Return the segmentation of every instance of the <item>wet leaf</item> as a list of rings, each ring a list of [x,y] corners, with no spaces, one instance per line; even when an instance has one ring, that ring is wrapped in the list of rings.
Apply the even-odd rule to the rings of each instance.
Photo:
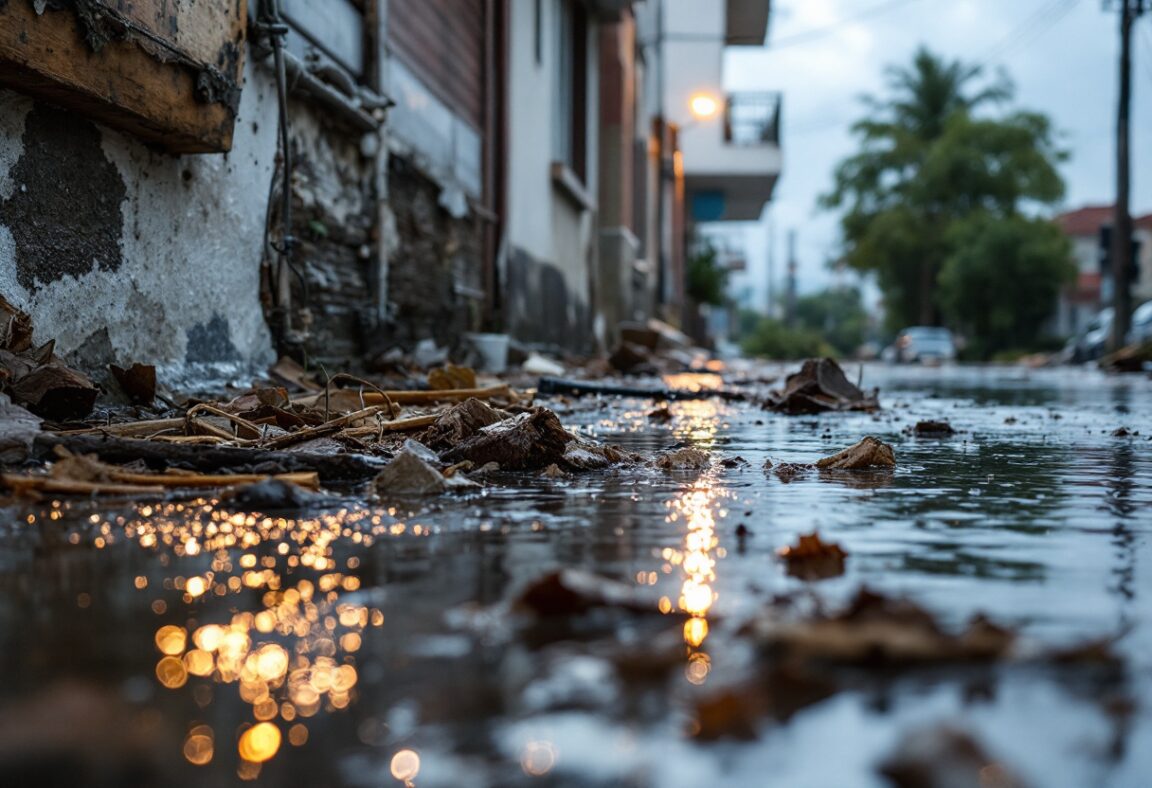
[[[878,766],[878,771],[890,780],[896,788],[958,788],[965,785],[974,788],[1023,788],[1026,784],[1004,764],[994,759],[974,737],[967,732],[948,725],[940,725],[935,727],[915,729],[906,734],[897,745],[896,749]]]
[[[840,576],[844,571],[847,554],[838,544],[823,541],[815,530],[810,534],[801,534],[796,545],[780,548],[776,553],[786,564],[788,574],[806,580],[817,580]]]
[[[817,413],[828,411],[872,411],[880,408],[876,393],[867,394],[849,381],[838,364],[830,358],[805,360],[800,371],[788,376],[782,391],[774,393],[766,404],[766,408],[793,415]]]
[[[120,388],[132,403],[140,405],[149,405],[154,401],[156,394],[156,368],[152,365],[135,363],[130,367],[126,369],[114,364],[109,364],[109,369]]]

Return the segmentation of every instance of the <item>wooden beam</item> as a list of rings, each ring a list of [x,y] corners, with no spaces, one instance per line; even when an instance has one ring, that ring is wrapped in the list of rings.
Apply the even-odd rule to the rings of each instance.
[[[16,0],[0,4],[0,85],[65,108],[178,154],[230,151],[242,70],[247,21],[247,0],[224,4],[205,3],[176,8],[170,15],[167,29],[162,30],[144,13],[161,0],[138,0],[131,16],[122,16],[132,27],[126,34],[112,36],[94,47],[84,34],[74,10],[48,10],[38,16],[31,2]],[[204,91],[202,82],[212,73],[236,87],[231,98],[218,90]]]

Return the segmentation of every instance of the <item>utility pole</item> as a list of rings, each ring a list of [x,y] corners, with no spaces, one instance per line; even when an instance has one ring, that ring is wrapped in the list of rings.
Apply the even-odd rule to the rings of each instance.
[[[1129,203],[1130,189],[1130,165],[1129,142],[1131,91],[1131,37],[1133,22],[1143,13],[1145,0],[1120,0],[1120,29],[1119,94],[1116,133],[1116,195],[1111,243],[1112,249],[1113,304],[1114,312],[1109,348],[1115,350],[1123,346],[1129,327],[1131,304],[1130,284],[1133,246],[1132,237],[1133,229]]]
[[[794,326],[795,316],[796,296],[797,280],[796,282],[797,264],[795,248],[796,236],[796,230],[790,229],[788,236],[788,246],[787,277],[785,299],[785,325],[790,328]]]
[[[775,219],[769,212],[768,221],[767,274],[767,316],[774,319],[777,313],[775,278]]]

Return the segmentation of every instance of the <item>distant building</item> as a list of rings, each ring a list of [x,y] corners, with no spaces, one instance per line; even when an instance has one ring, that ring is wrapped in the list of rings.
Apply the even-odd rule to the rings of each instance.
[[[1112,302],[1112,277],[1103,270],[1102,232],[1112,226],[1114,208],[1110,205],[1091,205],[1057,215],[1055,221],[1072,242],[1077,269],[1077,279],[1062,292],[1051,332],[1060,336],[1071,336],[1083,330],[1098,311]],[[1138,245],[1137,260],[1138,276],[1132,284],[1133,305],[1152,298],[1152,214],[1134,217],[1134,236]]]

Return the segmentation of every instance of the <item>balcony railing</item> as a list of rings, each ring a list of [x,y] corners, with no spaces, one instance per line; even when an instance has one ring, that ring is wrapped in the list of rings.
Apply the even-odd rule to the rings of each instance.
[[[739,146],[779,145],[779,134],[781,103],[781,94],[777,92],[733,93],[727,97],[724,120],[724,138],[726,143]]]

